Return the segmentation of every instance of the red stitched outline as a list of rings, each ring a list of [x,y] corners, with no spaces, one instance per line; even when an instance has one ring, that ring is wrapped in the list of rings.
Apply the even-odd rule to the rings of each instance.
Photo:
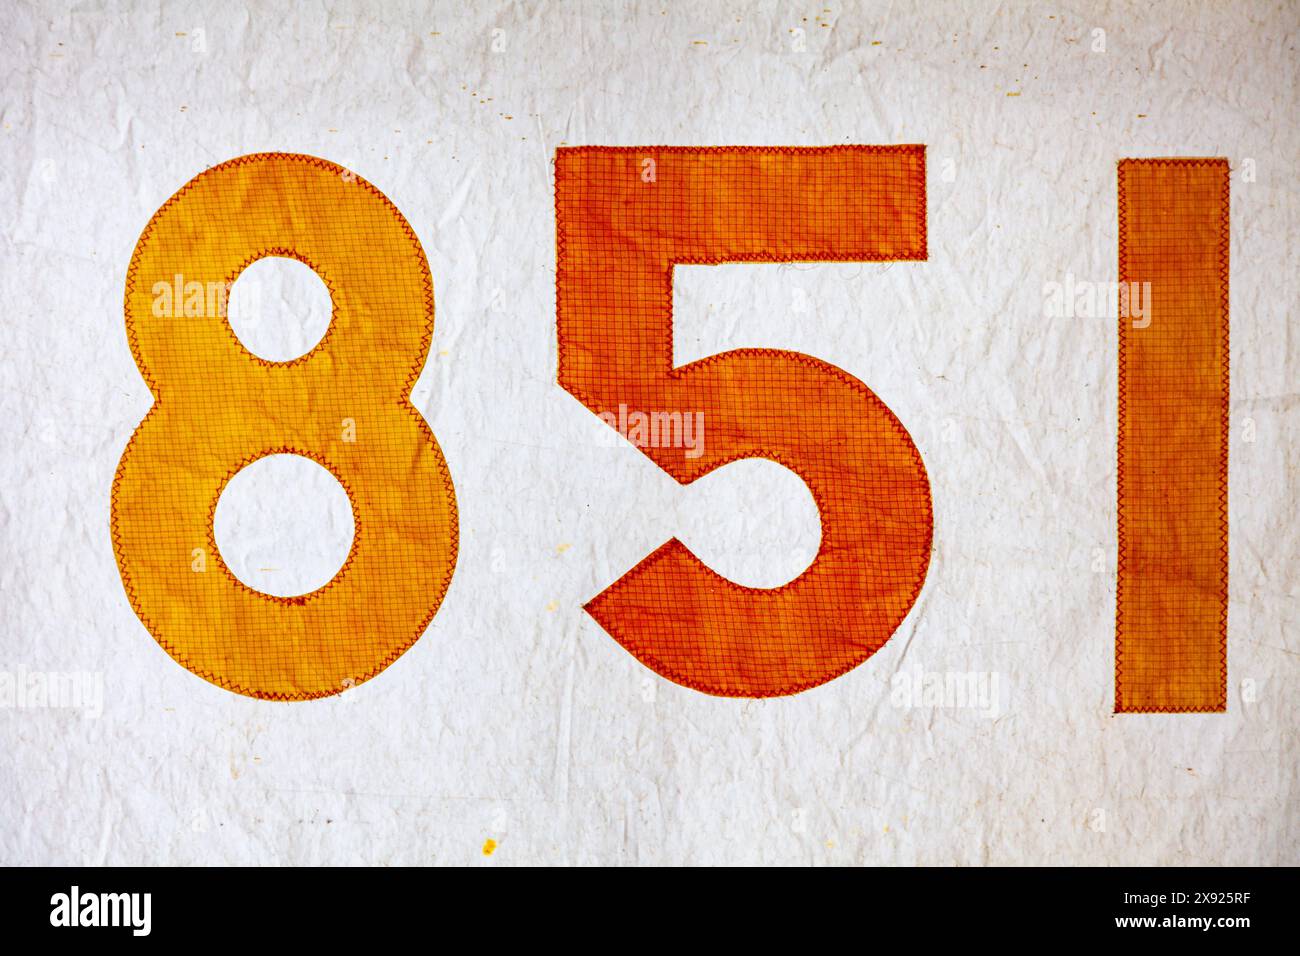
[[[230,167],[274,160],[300,162],[336,173],[350,172],[343,167],[315,156],[280,152],[251,153],[224,162],[195,175],[157,209],[138,238],[127,271],[123,301],[128,344],[139,371],[155,400],[124,447],[110,490],[110,532],[114,554],[128,599],[141,623],[167,653],[191,673],[235,693],[259,699],[295,701],[337,696],[350,687],[334,691],[286,693],[251,689],[195,665],[169,641],[159,636],[157,626],[143,613],[135,586],[124,563],[117,509],[119,485],[126,464],[141,430],[162,404],[157,385],[141,356],[130,304],[137,277],[141,247],[150,236],[163,213],[205,177]],[[448,499],[450,550],[448,568],[436,590],[436,599],[412,640],[386,655],[378,666],[356,679],[352,687],[376,677],[421,638],[440,608],[454,576],[459,554],[459,518],[454,486],[446,460],[430,426],[408,398],[426,363],[432,340],[434,316],[432,279],[423,247],[409,223],[387,196],[359,175],[349,185],[360,185],[383,202],[411,243],[422,277],[426,317],[414,367],[408,371],[397,405],[414,419],[417,427],[437,452],[438,472]],[[362,533],[362,524],[351,489],[339,478],[349,497],[354,515],[354,538],[347,562],[329,582],[309,594],[285,599],[248,588],[226,568],[227,574],[241,586],[271,602],[305,603],[305,598],[320,596],[339,580],[352,561],[355,546]],[[310,351],[288,362],[273,362],[252,354],[239,342],[242,351],[254,362],[268,367],[287,367],[306,360],[323,347],[334,329],[335,310],[333,289],[325,275],[303,257],[294,255],[319,274],[331,293],[331,323],[322,339]],[[219,490],[210,512],[208,533],[218,565],[225,567],[215,543],[211,517],[221,494]],[[227,316],[223,324],[238,343]],[[223,490],[233,472],[222,481]]]
[[[304,363],[309,359],[324,351],[336,328],[337,310],[335,303],[335,283],[319,265],[297,250],[282,246],[270,246],[246,258],[225,280],[228,289],[232,289],[239,276],[252,264],[263,259],[275,257],[293,259],[308,267],[325,285],[329,294],[331,305],[330,321],[320,340],[307,351],[295,358],[284,361],[269,360],[255,354],[239,338],[230,322],[227,293],[227,307],[223,324],[239,350],[262,366],[282,368],[290,368]]]
[[[1197,707],[1169,706],[1124,707],[1122,691],[1122,649],[1123,621],[1121,612],[1124,577],[1126,532],[1123,507],[1124,469],[1123,423],[1127,414],[1125,361],[1124,316],[1119,315],[1117,431],[1117,562],[1116,589],[1115,684],[1114,713],[1225,713],[1227,708],[1227,654],[1229,542],[1227,508],[1230,411],[1229,289],[1230,205],[1230,167],[1225,157],[1159,157],[1155,158],[1124,158],[1117,162],[1118,225],[1118,282],[1126,282],[1127,201],[1125,175],[1127,165],[1170,166],[1222,166],[1228,174],[1223,177],[1219,244],[1222,326],[1222,382],[1220,458],[1219,463],[1220,563],[1220,696],[1216,704]]]
[[[324,455],[287,444],[247,455],[226,472],[210,505],[207,526],[207,540],[210,546],[210,552],[220,570],[224,572],[234,585],[252,595],[288,606],[303,606],[322,596],[330,586],[342,580],[353,563],[359,549],[362,521],[358,512],[357,499],[350,485],[330,461]],[[253,462],[278,454],[286,454],[310,459],[328,471],[344,489],[352,510],[354,526],[353,538],[346,559],[329,581],[317,588],[302,594],[290,596],[275,595],[260,591],[239,579],[225,562],[215,539],[215,513],[221,497],[232,478]]]
[[[822,147],[715,146],[703,147],[634,146],[630,147],[598,146],[557,147],[553,165],[556,230],[556,317],[562,310],[560,264],[565,257],[567,241],[564,219],[560,213],[560,153],[671,153],[695,155],[699,153],[819,153],[850,152],[915,154],[919,157],[922,207],[920,245],[907,253],[863,259],[813,251],[808,258],[777,260],[760,254],[696,257],[671,260],[663,278],[669,321],[666,362],[669,380],[681,380],[689,371],[736,356],[779,357],[826,370],[881,408],[912,450],[911,455],[926,480],[925,519],[927,546],[924,560],[908,600],[910,614],[927,577],[933,551],[933,499],[928,473],[913,439],[890,408],[859,379],[844,370],[813,356],[789,350],[749,348],[736,349],[710,355],[683,366],[673,366],[675,319],[673,308],[673,276],[676,265],[739,263],[928,261],[928,206],[925,146],[918,144],[893,145],[841,145]],[[764,458],[785,466],[801,478],[818,507],[821,538],[817,555],[799,576],[774,589],[754,588],[731,582],[705,564],[674,536],[622,575],[619,582],[647,573],[651,565],[680,549],[700,563],[716,579],[713,584],[745,593],[766,594],[781,593],[811,572],[824,552],[826,540],[823,503],[804,477],[777,453],[753,450],[728,458],[687,482],[673,477],[683,486],[741,459]],[[779,691],[758,698],[740,691],[724,689],[679,675],[651,655],[637,653],[620,636],[609,635],[651,670],[674,682],[711,695],[732,698],[764,699],[792,695],[827,683],[862,664],[866,658],[847,665],[826,678],[783,685]],[[569,344],[557,321],[557,384],[590,410],[599,404],[578,388],[567,385],[559,379],[560,356]]]

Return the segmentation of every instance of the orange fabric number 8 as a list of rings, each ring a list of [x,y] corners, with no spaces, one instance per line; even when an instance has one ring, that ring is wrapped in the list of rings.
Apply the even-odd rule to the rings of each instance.
[[[672,346],[672,273],[678,263],[925,260],[925,152],[923,146],[807,148],[561,148],[556,157],[557,309],[560,384],[595,414],[616,418],[622,405],[645,414],[703,414],[707,435],[702,454],[679,447],[642,447],[642,451],[683,485],[740,458],[761,457],[783,464],[806,481],[822,514],[822,543],[816,559],[802,575],[779,589],[754,589],[733,584],[710,570],[674,538],[586,605],[588,612],[636,658],[671,680],[714,695],[763,697],[794,693],[830,680],[861,663],[885,643],[916,601],[928,567],[933,532],[929,482],[921,459],[904,426],[862,382],[826,362],[787,350],[735,350],[675,369]]]
[[[335,694],[382,671],[417,640],[434,616],[450,583],[457,551],[456,500],[446,463],[430,429],[407,397],[428,352],[433,326],[432,282],[421,244],[398,210],[374,187],[328,161],[299,155],[259,154],[230,161],[197,176],[158,210],[138,241],[126,282],[125,307],[129,345],[156,401],[125,449],[113,487],[112,530],[116,556],[131,604],[154,638],[184,667],[219,686],[254,697],[296,700]],[[331,471],[348,492],[354,515],[355,537],[345,565],[328,584],[306,595],[279,599],[243,585],[222,562],[213,537],[214,508],[227,481],[249,462],[278,452],[310,457]],[[295,257],[319,273],[332,294],[333,316],[325,338],[305,356],[283,363],[266,362],[245,350],[226,321],[223,292],[250,263],[268,255]],[[184,290],[184,300],[158,309],[158,288]]]

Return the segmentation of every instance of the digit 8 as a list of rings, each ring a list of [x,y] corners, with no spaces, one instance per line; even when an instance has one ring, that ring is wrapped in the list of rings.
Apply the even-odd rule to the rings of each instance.
[[[273,153],[236,158],[196,176],[155,213],[136,246],[126,277],[125,308],[129,345],[155,401],[124,451],[112,489],[112,535],[117,561],[130,602],[147,629],[174,659],[196,674],[231,691],[259,698],[299,700],[332,695],[376,675],[416,642],[438,610],[454,571],[458,540],[455,494],[446,462],[429,427],[407,398],[429,350],[433,325],[433,286],[422,246],[401,213],[374,187],[332,163],[309,156]],[[228,480],[246,464],[277,452],[308,456],[332,472],[348,493],[356,526],[351,551],[335,578],[311,593],[281,599],[240,583],[222,560],[212,531],[216,504]],[[291,362],[270,362],[254,356],[237,340],[222,307],[156,309],[158,283],[227,289],[248,265],[265,256],[291,256],[313,268],[330,290],[333,306],[330,329],[313,349]]]

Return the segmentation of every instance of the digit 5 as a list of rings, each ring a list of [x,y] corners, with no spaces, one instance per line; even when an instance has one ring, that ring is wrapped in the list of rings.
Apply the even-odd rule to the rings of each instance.
[[[775,590],[741,587],[712,572],[675,537],[587,604],[585,609],[633,655],[666,678],[714,695],[763,697],[792,694],[832,679],[861,663],[884,644],[915,603],[928,568],[933,524],[928,478],[908,431],[870,389],[848,373],[815,357],[788,351],[744,348],[675,368],[672,359],[672,272],[678,263],[925,260],[925,150],[921,146],[819,148],[561,148],[556,156],[557,306],[560,384],[596,415],[616,417],[620,404],[647,414],[702,414],[708,436],[703,449],[641,444],[644,453],[683,485],[742,457],[770,458],[803,478],[821,511],[822,539],[816,559],[798,578]]]

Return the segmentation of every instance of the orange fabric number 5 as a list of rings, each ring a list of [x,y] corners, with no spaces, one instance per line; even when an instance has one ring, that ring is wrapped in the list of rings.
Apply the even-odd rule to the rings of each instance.
[[[765,697],[793,693],[826,682],[861,663],[883,645],[913,606],[925,578],[933,535],[929,482],[919,454],[904,426],[862,382],[838,368],[804,353],[744,348],[676,368],[672,356],[672,274],[678,263],[922,260],[926,258],[925,160],[923,146],[806,148],[561,148],[556,157],[559,383],[594,413],[611,421],[623,406],[648,416],[703,415],[704,449],[643,445],[644,454],[684,485],[736,459],[767,458],[790,468],[807,483],[820,510],[823,540],[814,563],[793,582],[776,589],[742,588],[711,571],[674,538],[587,604],[587,611],[636,658],[672,681],[715,695]]]
[[[377,189],[332,163],[303,155],[263,154],[239,158],[199,174],[156,212],[137,244],[126,281],[125,306],[129,345],[156,401],[123,453],[111,496],[114,549],[128,596],[141,621],[173,658],[204,679],[248,696],[292,700],[335,694],[380,672],[415,642],[430,622],[451,580],[457,549],[456,501],[446,463],[428,426],[407,398],[429,349],[433,323],[432,283],[423,250],[405,219]],[[225,483],[246,464],[276,452],[308,456],[330,470],[348,492],[354,515],[354,541],[345,565],[323,588],[295,598],[272,597],[243,585],[223,563],[213,537],[213,514]],[[265,361],[244,350],[225,317],[224,292],[247,265],[267,255],[296,257],[318,273],[332,293],[332,322],[322,342],[304,356],[284,364]],[[184,300],[159,308],[159,288],[181,289]]]

